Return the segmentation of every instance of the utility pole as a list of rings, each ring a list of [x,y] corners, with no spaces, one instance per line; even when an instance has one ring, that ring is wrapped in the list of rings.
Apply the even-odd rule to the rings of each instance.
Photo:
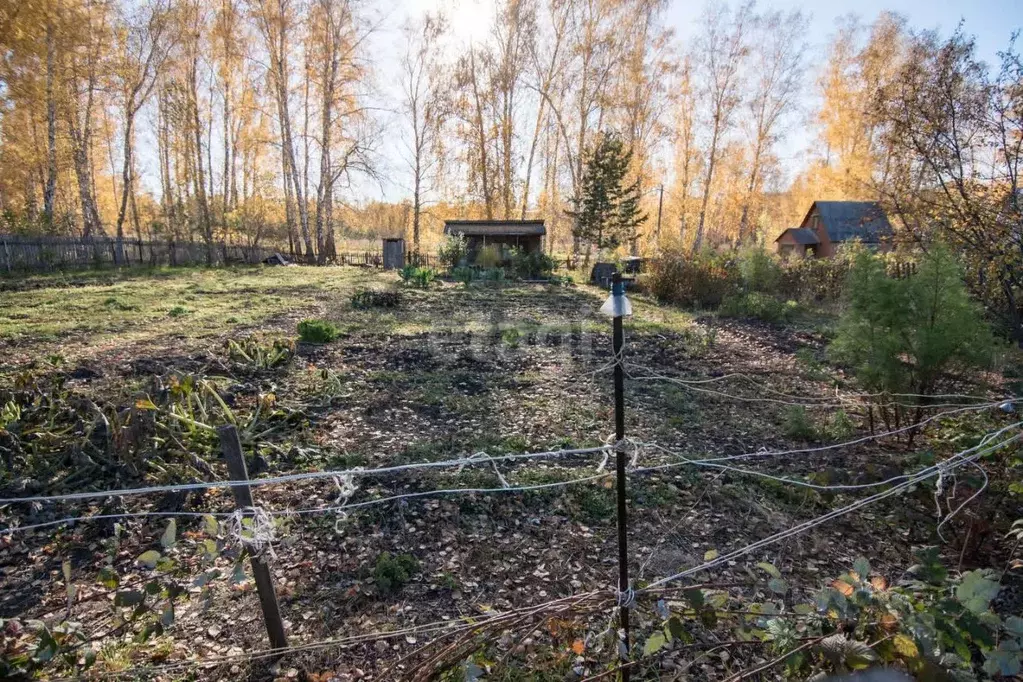
[[[664,186],[662,182],[659,186],[659,197],[656,228],[656,237],[657,245],[659,246],[661,231],[661,224],[664,190]]]

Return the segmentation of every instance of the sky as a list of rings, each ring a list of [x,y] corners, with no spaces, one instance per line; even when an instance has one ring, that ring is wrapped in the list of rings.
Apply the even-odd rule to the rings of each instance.
[[[1008,45],[1012,30],[1023,27],[1023,0],[975,0],[951,2],[947,0],[758,0],[759,8],[799,9],[810,15],[810,29],[807,37],[811,75],[814,67],[823,63],[827,45],[838,19],[852,14],[869,24],[881,11],[888,10],[904,15],[913,29],[935,29],[946,36],[962,21],[967,33],[976,37],[979,56],[994,65],[998,53]],[[368,51],[375,70],[375,92],[380,108],[395,107],[400,100],[399,79],[399,61],[404,49],[400,28],[407,19],[421,16],[424,11],[443,11],[450,25],[454,50],[473,41],[484,41],[488,36],[494,12],[494,0],[370,0],[377,29],[370,40]],[[369,200],[399,201],[410,196],[407,164],[403,163],[402,120],[396,115],[384,116],[387,120],[378,158],[378,178],[359,180],[349,191],[349,200],[360,203]],[[679,47],[693,40],[700,14],[705,6],[704,0],[671,0],[663,18],[664,25],[674,29]],[[804,165],[805,152],[815,133],[803,124],[795,123],[779,152],[794,176]],[[144,139],[140,150],[144,184],[152,191],[159,192],[155,140]],[[813,101],[803,103],[807,111],[813,107]],[[808,97],[812,97],[812,88],[807,88]]]
[[[935,29],[946,36],[962,21],[967,33],[976,37],[979,56],[992,64],[996,62],[998,52],[1008,45],[1012,30],[1023,27],[1023,0],[976,0],[951,2],[947,0],[758,0],[758,7],[787,10],[799,9],[810,16],[810,30],[808,36],[810,67],[823,63],[827,45],[838,19],[854,14],[867,24],[883,11],[888,10],[904,15],[913,29]],[[442,10],[449,21],[456,43],[466,44],[471,41],[484,41],[488,36],[494,12],[494,0],[390,0],[383,10],[385,16],[375,41],[378,55],[393,54],[393,60],[386,57],[376,60],[382,91],[387,92],[398,82],[397,68],[401,47],[400,26],[407,18],[421,16],[422,12]],[[381,159],[386,169],[383,178],[357,188],[369,198],[399,200],[408,195],[401,179],[405,170],[401,158],[400,130],[389,136],[381,152]],[[699,17],[705,6],[703,0],[672,0],[663,17],[664,25],[673,29],[681,47],[694,38]],[[814,133],[804,126],[795,125],[780,152],[783,159],[790,159],[795,174],[802,165],[802,158]]]

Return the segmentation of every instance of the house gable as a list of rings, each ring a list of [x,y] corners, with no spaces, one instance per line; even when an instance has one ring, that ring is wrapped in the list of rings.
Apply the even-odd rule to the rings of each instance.
[[[859,201],[814,201],[800,226],[813,230],[818,236],[822,243],[836,244],[848,241],[859,240],[866,244],[877,244],[893,235],[893,230],[882,207],[877,202]]]

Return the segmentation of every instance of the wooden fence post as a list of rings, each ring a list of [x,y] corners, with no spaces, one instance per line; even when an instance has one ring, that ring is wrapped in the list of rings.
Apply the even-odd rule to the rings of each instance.
[[[250,560],[265,623],[272,649],[287,648],[287,641],[272,576],[269,567],[261,556],[251,553]],[[248,474],[237,429],[234,425],[225,425],[217,428],[221,446],[228,468],[230,479],[234,481],[248,481]],[[236,504],[240,508],[250,508],[254,506],[250,485],[245,484],[231,487]]]

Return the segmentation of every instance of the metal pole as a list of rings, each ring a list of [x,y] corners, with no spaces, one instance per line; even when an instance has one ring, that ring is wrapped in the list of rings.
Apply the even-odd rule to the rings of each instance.
[[[659,187],[659,199],[657,215],[656,232],[656,240],[659,246],[659,242],[661,231],[661,222],[664,191],[663,182]]]
[[[613,318],[613,322],[614,386],[616,449],[617,523],[619,558],[619,594],[629,591],[627,516],[626,487],[626,453],[621,443],[625,437],[624,401],[624,374],[621,360],[624,343],[623,322],[624,306],[616,305]],[[621,651],[623,665],[629,664],[630,648],[629,604],[623,602],[620,607],[619,614],[624,646]],[[613,276],[612,296],[619,302],[624,296],[624,286],[620,273],[615,272]],[[625,666],[622,670],[622,681],[627,682],[630,678],[630,669]]]

